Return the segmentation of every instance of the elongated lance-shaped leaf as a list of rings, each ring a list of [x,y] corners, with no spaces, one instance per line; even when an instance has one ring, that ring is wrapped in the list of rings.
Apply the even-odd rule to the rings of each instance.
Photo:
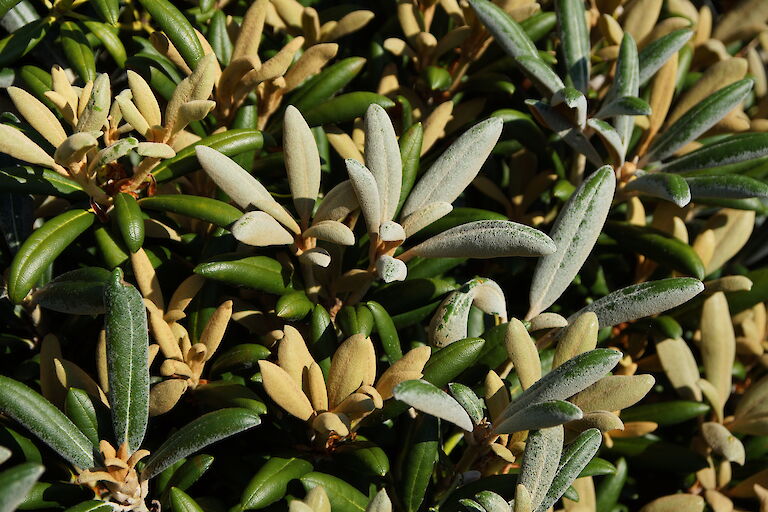
[[[554,505],[566,492],[569,487],[579,476],[582,471],[594,457],[601,444],[602,436],[598,429],[592,428],[581,433],[576,440],[569,445],[562,455],[557,472],[549,488],[540,504],[536,507],[535,512],[544,512]]]
[[[639,86],[645,85],[648,81],[669,59],[673,54],[680,50],[685,43],[692,37],[693,31],[689,29],[676,30],[646,45],[639,54]]]
[[[474,423],[479,424],[482,420],[484,416],[484,401],[478,397],[471,388],[459,383],[449,383],[448,387],[451,394],[456,400],[467,412]]]
[[[353,159],[347,159],[345,161],[351,184],[364,217],[369,233],[378,234],[380,225],[381,213],[381,198],[376,180],[371,171],[359,162]]]
[[[537,56],[521,56],[516,59],[517,65],[532,82],[537,89],[548,98],[564,88],[565,84],[550,66]]]
[[[687,205],[691,200],[692,193],[685,179],[678,175],[666,173],[648,173],[640,175],[625,186],[625,191],[636,191],[647,196],[659,198],[672,202],[681,208]]]
[[[620,352],[610,349],[595,349],[576,356],[544,376],[527,389],[503,411],[497,422],[505,420],[530,405],[555,400],[564,400],[576,394],[600,379],[617,364],[622,355]]]
[[[434,385],[424,380],[410,380],[399,383],[393,390],[396,399],[406,403],[420,411],[450,422],[469,432],[473,430],[473,424],[469,416],[462,406],[452,397]]]
[[[635,40],[629,32],[625,32],[621,42],[614,80],[613,84],[600,111],[596,117],[600,117],[600,113],[610,113],[615,106],[613,102],[620,101],[624,98],[636,98],[639,92],[639,59]],[[613,124],[621,139],[625,154],[629,147],[631,137],[634,126],[634,118],[630,115],[619,115],[613,118]]]
[[[283,129],[284,157],[292,197],[299,216],[305,225],[308,223],[319,191],[321,175],[320,158],[315,140],[309,127],[299,111],[293,106],[288,106],[285,113]]]
[[[12,512],[17,509],[18,505],[22,503],[35,483],[46,469],[43,465],[32,462],[26,462],[0,472],[0,511],[5,512]]]
[[[768,133],[747,133],[743,134],[737,134],[707,145],[661,165],[660,170],[675,173],[688,173],[692,174],[696,171],[709,172],[708,169],[726,167],[731,172],[737,172],[738,168],[734,164],[742,164],[746,166],[754,166],[753,161],[768,155]]]
[[[616,181],[610,166],[603,166],[580,185],[570,198],[559,214],[550,234],[557,250],[553,253],[540,258],[534,273],[530,294],[530,308],[527,317],[531,318],[543,311],[555,302],[571,282],[580,269],[593,247],[605,222],[614,194]]]
[[[243,208],[255,207],[269,214],[291,231],[297,234],[301,231],[299,226],[287,211],[278,203],[272,197],[262,184],[231,159],[214,149],[204,146],[196,146],[195,150],[200,164],[213,181],[236,203]]]
[[[12,418],[23,426],[65,459],[77,467],[83,469],[92,468],[94,464],[93,449],[89,440],[62,412],[38,393],[27,386],[8,377],[0,375],[0,412]]]
[[[697,279],[685,277],[681,278],[670,278],[633,285],[621,289],[601,298],[570,316],[569,322],[581,314],[592,310],[597,316],[601,327],[611,326],[660,313],[678,306],[686,302],[704,290],[704,284]]]
[[[136,288],[122,280],[122,271],[116,268],[105,285],[104,300],[106,312],[105,319],[107,368],[109,387],[108,396],[110,404],[114,434],[118,445],[128,442],[129,453],[138,450],[144,438],[148,420],[149,408],[148,328],[145,307],[141,294]]]
[[[726,175],[722,176],[704,176],[684,178],[690,188],[691,195],[694,199],[699,198],[730,198],[739,199],[755,197],[764,198],[768,197],[768,184],[747,176],[735,175]]]
[[[488,0],[468,0],[478,18],[492,35],[498,44],[512,57],[529,56],[538,57],[537,49],[522,27],[517,23],[502,9]]]
[[[592,118],[587,121],[587,125],[594,130],[602,142],[608,153],[610,159],[618,168],[624,163],[625,157],[625,146],[621,136],[610,124],[600,119]]]
[[[499,118],[494,117],[477,124],[460,136],[435,162],[426,172],[418,182],[406,201],[400,214],[403,219],[423,207],[439,201],[452,203],[471,182],[475,177],[500,137],[504,122]]]
[[[532,432],[528,437],[521,467],[518,483],[523,485],[530,492],[531,500],[534,510],[538,510],[538,506],[542,503],[554,479],[562,451],[564,434],[562,425]]]
[[[141,473],[141,478],[147,480],[158,474],[168,467],[185,457],[215,442],[256,426],[261,423],[259,416],[251,410],[242,408],[224,408],[203,415],[184,426],[173,434],[146,460],[146,464]]]
[[[509,221],[497,220],[485,220],[466,223],[447,230],[429,239],[404,253],[401,258],[406,260],[414,256],[429,258],[449,257],[488,258],[511,256],[540,256],[553,253],[556,249],[555,243],[544,233],[528,226]]]
[[[398,206],[402,182],[402,161],[400,151],[393,126],[385,110],[377,104],[372,104],[368,109],[365,116],[365,163],[375,178],[380,196],[380,224],[393,219]]]
[[[698,137],[724,117],[744,100],[752,88],[754,82],[750,79],[743,79],[719,90],[697,104],[689,110],[670,126],[656,139],[645,157],[645,161],[660,160],[672,154],[680,148]]]
[[[495,426],[494,432],[498,434],[507,434],[527,430],[534,430],[553,427],[571,421],[581,419],[583,415],[580,408],[568,402],[560,400],[555,400],[533,404],[519,411],[499,424]]]
[[[583,0],[556,0],[555,4],[558,23],[558,29],[564,61],[568,76],[576,89],[586,94],[588,85],[590,70],[590,47],[589,34],[586,24],[586,15]]]

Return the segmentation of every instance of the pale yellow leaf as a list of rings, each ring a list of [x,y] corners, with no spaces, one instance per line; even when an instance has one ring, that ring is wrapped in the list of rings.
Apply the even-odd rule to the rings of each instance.
[[[313,409],[308,399],[299,386],[282,368],[270,362],[261,360],[259,363],[265,390],[270,397],[281,407],[290,414],[304,421],[308,420],[313,414]]]

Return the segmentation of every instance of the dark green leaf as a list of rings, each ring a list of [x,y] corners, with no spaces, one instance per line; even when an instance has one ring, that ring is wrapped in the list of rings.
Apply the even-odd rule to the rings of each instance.
[[[316,472],[311,472],[301,477],[301,482],[307,491],[318,486],[322,486],[328,496],[333,511],[340,512],[364,512],[368,504],[368,498],[353,486],[338,478],[328,474]]]
[[[188,20],[174,4],[167,0],[138,0],[170,40],[178,51],[181,56],[191,69],[195,69],[199,60],[205,56],[202,46],[195,33],[194,29]]]
[[[179,194],[159,195],[143,198],[138,201],[139,206],[145,209],[170,212],[198,219],[226,228],[242,216],[242,212],[232,205],[212,198]]]
[[[306,121],[309,126],[316,126],[326,124],[336,124],[351,120],[363,116],[370,105],[375,103],[386,109],[393,107],[396,104],[387,97],[371,92],[350,92],[328,100],[302,113]]]
[[[288,281],[284,275],[284,269],[278,261],[265,256],[254,256],[238,260],[203,263],[194,268],[194,272],[207,278],[221,281],[234,286],[247,286],[254,289],[276,294],[284,294],[291,290]]]

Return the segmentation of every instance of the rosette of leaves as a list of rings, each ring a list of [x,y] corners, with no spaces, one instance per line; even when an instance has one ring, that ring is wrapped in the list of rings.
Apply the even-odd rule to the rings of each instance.
[[[427,347],[414,348],[396,361],[377,379],[376,374],[377,358],[371,339],[361,334],[354,335],[341,343],[333,354],[326,376],[317,362],[313,359],[301,334],[293,327],[286,325],[279,343],[277,364],[267,361],[259,361],[264,389],[276,404],[293,416],[306,422],[312,431],[311,439],[317,447],[331,450],[337,442],[342,442],[359,427],[361,421],[375,411],[382,408],[385,401],[392,398],[393,388],[405,380],[420,377],[432,351]]]
[[[178,461],[211,443],[260,424],[259,416],[250,410],[239,408],[221,409],[197,418],[172,435],[152,453],[141,447],[147,430],[150,397],[149,352],[145,306],[139,291],[123,281],[121,270],[114,270],[104,287],[105,326],[106,394],[86,382],[86,389],[66,386],[64,402],[57,407],[27,385],[6,376],[0,377],[0,410],[35,435],[71,465],[74,485],[87,485],[93,489],[95,498],[122,510],[147,510],[148,481]],[[46,367],[41,365],[43,387],[54,378]],[[143,469],[135,467],[143,459]]]

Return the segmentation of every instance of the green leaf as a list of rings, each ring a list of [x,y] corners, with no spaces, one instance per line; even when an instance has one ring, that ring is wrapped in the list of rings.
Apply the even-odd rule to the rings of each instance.
[[[753,83],[752,79],[743,79],[720,89],[695,105],[684,114],[655,139],[644,159],[649,162],[663,159],[673,153],[686,144],[696,139],[714,125],[743,101],[752,89]]]
[[[88,211],[80,209],[72,209],[50,220],[31,234],[19,249],[11,264],[8,281],[8,293],[12,302],[20,303],[38,281],[44,271],[58,256],[69,245],[94,222],[95,215]]]
[[[456,378],[473,365],[479,356],[486,341],[480,338],[467,338],[455,342],[433,353],[424,368],[423,375],[423,379],[440,388],[445,386]]]
[[[420,411],[450,422],[469,432],[473,430],[474,426],[468,414],[455,399],[432,384],[424,380],[409,380],[399,383],[393,390],[396,399],[404,402]]]
[[[256,130],[248,129],[232,129],[205,137],[187,146],[177,153],[175,157],[161,161],[152,171],[155,181],[162,182],[179,177],[201,168],[195,152],[195,147],[201,145],[212,148],[229,157],[233,157],[242,153],[261,149],[263,142],[262,132]]]
[[[597,487],[596,492],[596,512],[611,512],[616,505],[628,476],[628,467],[625,459],[622,457],[616,461],[616,472],[602,480]]]
[[[9,35],[0,41],[0,67],[5,67],[13,65],[18,59],[24,56],[31,51],[45,38],[53,23],[55,18],[51,16],[34,20],[15,30]]]
[[[145,466],[141,473],[141,478],[146,480],[153,477],[177,461],[213,443],[259,425],[261,421],[258,415],[250,410],[242,408],[224,408],[202,415],[179,429],[168,437],[164,443],[147,458]]]
[[[447,89],[453,81],[450,73],[444,68],[432,65],[434,66],[428,66],[424,71],[424,77],[430,90],[437,91],[442,91]]]
[[[223,10],[216,10],[211,18],[206,39],[210,42],[211,46],[219,61],[222,65],[227,66],[230,61],[233,49],[232,41],[227,30],[226,16]]]
[[[399,483],[399,493],[406,512],[415,512],[419,510],[424,499],[427,488],[430,482],[435,464],[439,456],[439,427],[437,418],[423,417],[414,425],[412,441],[405,445],[403,453],[404,459],[403,471]]]
[[[395,103],[387,97],[371,92],[351,92],[335,97],[302,112],[307,124],[312,127],[327,124],[336,124],[352,120],[358,117],[362,117],[371,104],[377,104],[386,109],[393,107]]]
[[[60,509],[71,506],[93,497],[93,492],[86,487],[74,484],[57,482],[53,483],[41,482],[37,482],[23,499],[22,503],[17,507],[20,510]],[[94,510],[89,505],[85,510],[90,512]]]
[[[598,429],[591,428],[581,433],[568,447],[562,455],[558,469],[553,481],[542,502],[537,508],[537,512],[543,512],[555,504],[580,474],[597,452],[601,444],[602,434]]]
[[[358,441],[340,446],[336,449],[334,456],[339,462],[343,466],[354,472],[360,472],[367,475],[381,477],[386,476],[390,469],[390,464],[386,452],[381,448],[358,435],[357,439]]]
[[[650,79],[669,59],[676,52],[692,37],[693,31],[689,29],[681,29],[674,31],[647,44],[639,54],[639,86],[645,85]]]
[[[613,163],[616,167],[620,167],[625,162],[625,146],[621,136],[617,130],[607,122],[596,118],[590,118],[587,122],[587,126],[595,131],[608,153],[608,160]]]
[[[119,193],[114,197],[115,215],[115,219],[119,230],[126,245],[130,251],[135,253],[142,247],[144,240],[144,220],[142,216],[141,210],[136,200],[132,195],[125,193]]]
[[[581,419],[583,416],[581,409],[569,402],[558,400],[554,400],[532,404],[519,411],[494,427],[494,432],[501,434],[510,434],[516,432],[528,430],[535,430],[553,427],[571,421]]]
[[[201,476],[210,468],[214,461],[214,457],[205,454],[201,454],[190,458],[189,460],[181,461],[178,467],[170,466],[168,470],[174,469],[164,486],[160,486],[159,475],[155,480],[155,492],[163,495],[163,502],[167,502],[168,495],[171,489],[175,487],[181,490],[185,490],[198,481]]]
[[[180,194],[171,194],[169,195],[159,195],[143,198],[138,201],[139,206],[145,209],[170,212],[202,220],[224,228],[228,227],[244,214],[237,208],[227,203],[212,198]]]
[[[233,346],[217,356],[212,365],[210,370],[212,376],[218,375],[225,372],[246,370],[258,368],[258,361],[265,359],[271,354],[270,350],[263,345],[252,343],[246,343]]]
[[[416,123],[409,128],[399,139],[399,144],[401,153],[402,167],[402,185],[396,215],[397,216],[415,183],[419,172],[420,164],[420,156],[423,139],[423,127],[421,123]]]
[[[497,422],[501,421],[512,416],[530,405],[555,400],[566,400],[599,380],[617,364],[622,355],[620,352],[610,349],[599,348],[581,354],[567,361],[552,371],[546,374],[527,389],[514,401],[507,407],[497,420]]]
[[[281,295],[291,291],[290,284],[284,273],[283,267],[278,261],[266,256],[254,256],[238,260],[203,263],[194,268],[194,272],[207,278],[221,281],[234,286],[246,286],[258,290]]]
[[[674,425],[685,422],[704,415],[708,413],[711,409],[709,404],[693,401],[672,400],[653,404],[644,404],[635,406],[621,411],[621,418],[623,422],[640,421],[648,421],[656,423],[661,426]]]
[[[275,314],[280,318],[290,321],[297,321],[301,320],[308,315],[313,308],[314,304],[309,299],[304,291],[300,290],[287,293],[281,296],[278,300],[275,306]]]
[[[106,226],[102,225],[94,229],[94,238],[105,263],[107,267],[111,269],[115,268],[119,265],[128,260],[129,256],[122,244],[118,240],[109,230]]]
[[[33,301],[46,309],[69,314],[82,315],[95,315],[104,313],[104,303],[103,299],[104,285],[110,276],[110,272],[105,269],[96,267],[84,267],[60,275],[35,292],[33,296]]]
[[[16,510],[17,506],[22,502],[44,471],[44,466],[36,463],[26,462],[0,472],[0,511],[9,512]]]
[[[478,397],[469,387],[459,383],[449,383],[448,386],[450,392],[453,397],[469,415],[475,425],[480,423],[484,416],[484,405],[483,400]]]
[[[558,250],[538,260],[530,290],[530,309],[527,317],[531,318],[550,307],[561,295],[569,285],[580,269],[591,251],[601,231],[610,208],[614,193],[616,181],[612,170],[608,165],[601,168],[586,179],[571,196],[560,212],[549,234]]]
[[[68,61],[80,78],[85,82],[95,80],[96,76],[95,61],[95,57],[86,37],[76,22],[70,21],[64,21],[60,26],[61,47]]]
[[[121,40],[116,29],[106,24],[93,21],[83,21],[84,26],[99,39],[107,51],[111,56],[115,62],[120,68],[124,68],[126,63],[127,57],[126,49]],[[117,0],[96,0],[97,6],[99,2],[112,3],[117,4]]]
[[[111,505],[107,502],[100,500],[89,500],[73,506],[66,509],[64,512],[110,512],[114,510]]]
[[[326,379],[330,366],[331,358],[338,344],[335,327],[326,309],[322,305],[318,304],[313,309],[310,321],[310,340],[309,349],[313,357],[321,368]]]
[[[113,26],[117,25],[119,18],[119,0],[92,0],[91,3],[99,14],[104,22]]]
[[[760,268],[747,273],[745,277],[749,278],[753,283],[752,288],[748,291],[742,291],[727,294],[729,309],[732,315],[736,315],[746,309],[754,307],[757,303],[768,301],[768,268]]]
[[[628,183],[625,188],[626,191],[637,191],[644,195],[666,200],[671,202],[682,208],[690,202],[692,193],[685,179],[680,176],[673,174],[658,172],[660,173],[649,173],[643,174]]]
[[[487,0],[468,0],[479,20],[494,37],[495,41],[499,44],[506,53],[513,57],[527,56],[538,57],[538,50],[520,25],[513,20],[504,10]]]
[[[342,480],[334,476],[328,474],[317,472],[311,472],[301,477],[301,483],[307,491],[318,486],[322,486],[328,496],[333,511],[338,512],[365,512],[369,499],[362,493],[354,487]]]
[[[203,508],[194,500],[190,496],[180,489],[174,487],[170,489],[170,501],[173,512],[203,512]]]
[[[696,253],[691,246],[664,232],[648,226],[637,226],[622,222],[611,221],[606,224],[605,231],[608,235],[617,241],[621,249],[635,252],[644,255],[662,265],[703,280],[705,273],[705,267]]]
[[[366,305],[371,312],[374,320],[376,329],[383,348],[391,365],[402,357],[402,350],[398,334],[391,317],[387,311],[378,303],[370,300]]]
[[[599,114],[605,111],[610,112],[614,109],[610,102],[617,101],[621,102],[621,98],[633,98],[639,95],[639,61],[636,43],[631,34],[625,32],[621,42],[614,80]],[[634,127],[634,117],[621,115],[614,118],[614,126],[621,138],[626,153],[629,147]]]
[[[52,195],[74,201],[87,198],[87,194],[76,182],[64,177],[52,170],[39,168],[18,166],[0,169],[0,191],[27,194]]]
[[[606,296],[599,299],[570,316],[568,321],[585,312],[592,311],[597,315],[601,327],[611,326],[660,313],[678,306],[686,302],[703,291],[704,285],[697,279],[684,277],[682,278],[670,278],[633,285],[615,291]]]
[[[523,456],[518,483],[523,485],[529,491],[534,511],[539,512],[547,508],[541,508],[544,504],[549,490],[555,477],[562,451],[564,431],[562,426],[533,431],[529,434]]]
[[[304,113],[328,100],[336,93],[341,90],[359,74],[366,62],[363,57],[350,57],[340,61],[325,69],[316,76],[312,78],[291,97],[290,104],[294,105],[300,112]]]
[[[684,173],[689,175],[710,173],[715,174],[720,174],[724,172],[733,173],[738,172],[742,169],[754,167],[753,161],[768,155],[768,133],[746,133],[744,134],[737,134],[707,145],[661,165],[660,170],[673,173]]]
[[[757,197],[760,198],[768,198],[768,184],[750,177],[738,175],[725,175],[721,176],[710,176],[686,177],[685,180],[690,188],[691,194],[694,200],[702,198],[724,198],[741,199]]]
[[[199,60],[204,57],[204,51],[201,44],[196,35],[194,29],[188,20],[174,4],[167,0],[139,0],[141,4],[160,27],[173,44],[187,65],[194,71]]]
[[[579,478],[583,477],[592,476],[612,475],[616,473],[617,468],[607,460],[596,457],[589,461],[589,462],[579,474]]]
[[[301,477],[312,471],[312,464],[303,459],[294,457],[290,458],[271,457],[251,479],[242,494],[241,501],[243,510],[262,509],[280,500],[285,496],[288,484],[292,481]]]
[[[581,0],[556,0],[555,5],[557,15],[560,41],[566,72],[574,87],[584,93],[587,92],[590,73],[590,47],[589,32],[586,25],[586,16],[584,4]]]
[[[78,429],[85,434],[90,441],[95,452],[99,449],[100,433],[96,410],[89,395],[83,390],[75,388],[69,388],[65,399],[64,410],[66,414]]]
[[[140,448],[146,431],[149,412],[149,390],[150,386],[148,360],[148,336],[147,317],[142,296],[136,288],[122,280],[122,273],[120,269],[115,269],[105,286],[104,301],[106,312],[105,320],[107,369],[109,386],[108,396],[111,409],[114,434],[118,445],[127,442],[130,453]]]
[[[554,28],[557,23],[557,17],[554,12],[546,11],[541,11],[523,20],[520,24],[521,27],[532,41],[536,42],[548,35]]]
[[[621,116],[632,116],[651,115],[651,110],[650,105],[643,99],[633,96],[622,96],[605,103],[594,117],[601,117],[599,118]]]
[[[8,377],[0,375],[0,411],[18,422],[64,458],[77,467],[84,469],[92,468],[94,464],[91,444],[88,438],[58,409],[39,394],[27,386]]]

